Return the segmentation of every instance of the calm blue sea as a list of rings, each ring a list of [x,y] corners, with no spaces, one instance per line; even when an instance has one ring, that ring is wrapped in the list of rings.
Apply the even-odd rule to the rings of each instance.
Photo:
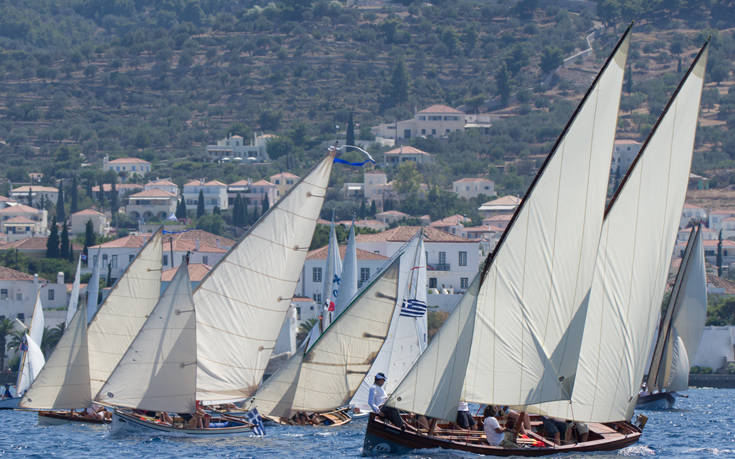
[[[366,419],[361,419],[341,428],[321,429],[302,427],[269,427],[265,438],[243,436],[226,439],[177,439],[148,435],[120,437],[110,434],[107,427],[94,427],[82,425],[38,426],[35,413],[2,411],[0,415],[0,456],[51,457],[158,457],[162,458],[181,457],[307,457],[360,457]],[[717,389],[697,389],[688,391],[689,398],[677,399],[677,410],[666,412],[645,412],[650,418],[640,443],[616,453],[623,456],[700,457],[721,456],[735,456],[735,390]],[[410,457],[457,457],[453,452],[430,450]]]

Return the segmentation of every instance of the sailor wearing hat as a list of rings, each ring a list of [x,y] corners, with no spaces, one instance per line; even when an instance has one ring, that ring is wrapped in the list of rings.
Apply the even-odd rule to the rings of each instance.
[[[404,428],[404,423],[400,416],[399,412],[396,408],[384,405],[388,397],[387,396],[385,391],[382,387],[387,379],[384,373],[380,372],[375,375],[374,383],[369,390],[368,403],[374,413],[381,417],[386,417],[390,422],[399,427]]]

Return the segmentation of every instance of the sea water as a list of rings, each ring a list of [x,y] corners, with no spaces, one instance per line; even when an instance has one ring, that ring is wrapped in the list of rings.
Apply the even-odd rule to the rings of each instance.
[[[38,426],[36,413],[1,411],[0,455],[7,456],[76,458],[85,457],[183,457],[251,457],[255,458],[292,457],[324,458],[331,457],[356,457],[361,455],[366,418],[358,419],[345,426],[332,429],[328,428],[268,426],[265,438],[245,435],[214,439],[165,437],[154,434],[126,435],[111,434],[108,426],[94,426],[72,423],[56,426]],[[685,457],[735,456],[735,389],[692,389],[687,392],[688,398],[677,398],[676,409],[669,411],[642,411],[649,419],[640,442],[619,452],[595,454],[598,456],[640,456]],[[407,457],[445,457],[470,456],[452,451],[426,450]]]

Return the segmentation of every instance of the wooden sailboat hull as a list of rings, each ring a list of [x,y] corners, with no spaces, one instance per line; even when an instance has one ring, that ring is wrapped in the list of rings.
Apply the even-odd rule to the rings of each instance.
[[[252,425],[243,420],[228,416],[222,418],[226,425],[222,426],[199,429],[184,428],[174,427],[169,424],[163,423],[149,417],[116,410],[113,412],[112,431],[120,433],[125,432],[143,432],[147,433],[156,432],[159,434],[168,436],[189,437],[226,436],[232,435],[249,433],[252,429]]]
[[[283,425],[301,425],[319,427],[336,427],[344,425],[351,422],[352,418],[349,413],[349,407],[322,413],[315,413],[314,419],[315,423],[301,424],[296,423],[289,419],[277,417],[263,416],[263,419]]]
[[[479,432],[474,437],[474,441],[468,441],[469,437],[442,435],[440,431],[431,436],[426,432],[407,430],[403,431],[389,423],[371,414],[366,431],[362,455],[406,454],[415,449],[433,449],[438,448],[464,451],[477,454],[497,456],[522,456],[526,457],[541,456],[571,452],[614,451],[638,442],[642,430],[627,422],[621,422],[605,424],[589,424],[591,437],[595,438],[583,443],[562,445],[537,447],[533,446],[514,448],[506,448],[488,445],[484,438],[484,434]]]
[[[637,409],[650,410],[668,410],[673,408],[676,400],[674,392],[661,392],[659,393],[639,396],[636,406]]]
[[[108,419],[102,419],[95,417],[91,417],[80,413],[65,411],[38,411],[38,421],[39,425],[60,425],[69,422],[76,422],[92,424],[108,424],[112,421]]]

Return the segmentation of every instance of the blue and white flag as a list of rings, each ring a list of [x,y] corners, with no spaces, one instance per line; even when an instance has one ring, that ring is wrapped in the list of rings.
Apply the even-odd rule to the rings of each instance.
[[[257,409],[258,408],[254,408],[246,413],[246,420],[253,425],[253,432],[258,436],[265,436],[265,430],[263,422],[261,417]]]
[[[405,299],[401,306],[401,310],[400,315],[407,317],[422,317],[426,313],[427,309],[426,303],[421,301],[417,299]]]
[[[359,162],[350,162],[336,156],[333,161],[335,163],[339,163],[357,167],[360,167],[368,163],[376,164],[376,162],[372,156],[364,149],[357,146],[349,145],[345,145],[336,149],[339,150],[349,148],[359,151],[365,155],[367,159],[363,161]]]

